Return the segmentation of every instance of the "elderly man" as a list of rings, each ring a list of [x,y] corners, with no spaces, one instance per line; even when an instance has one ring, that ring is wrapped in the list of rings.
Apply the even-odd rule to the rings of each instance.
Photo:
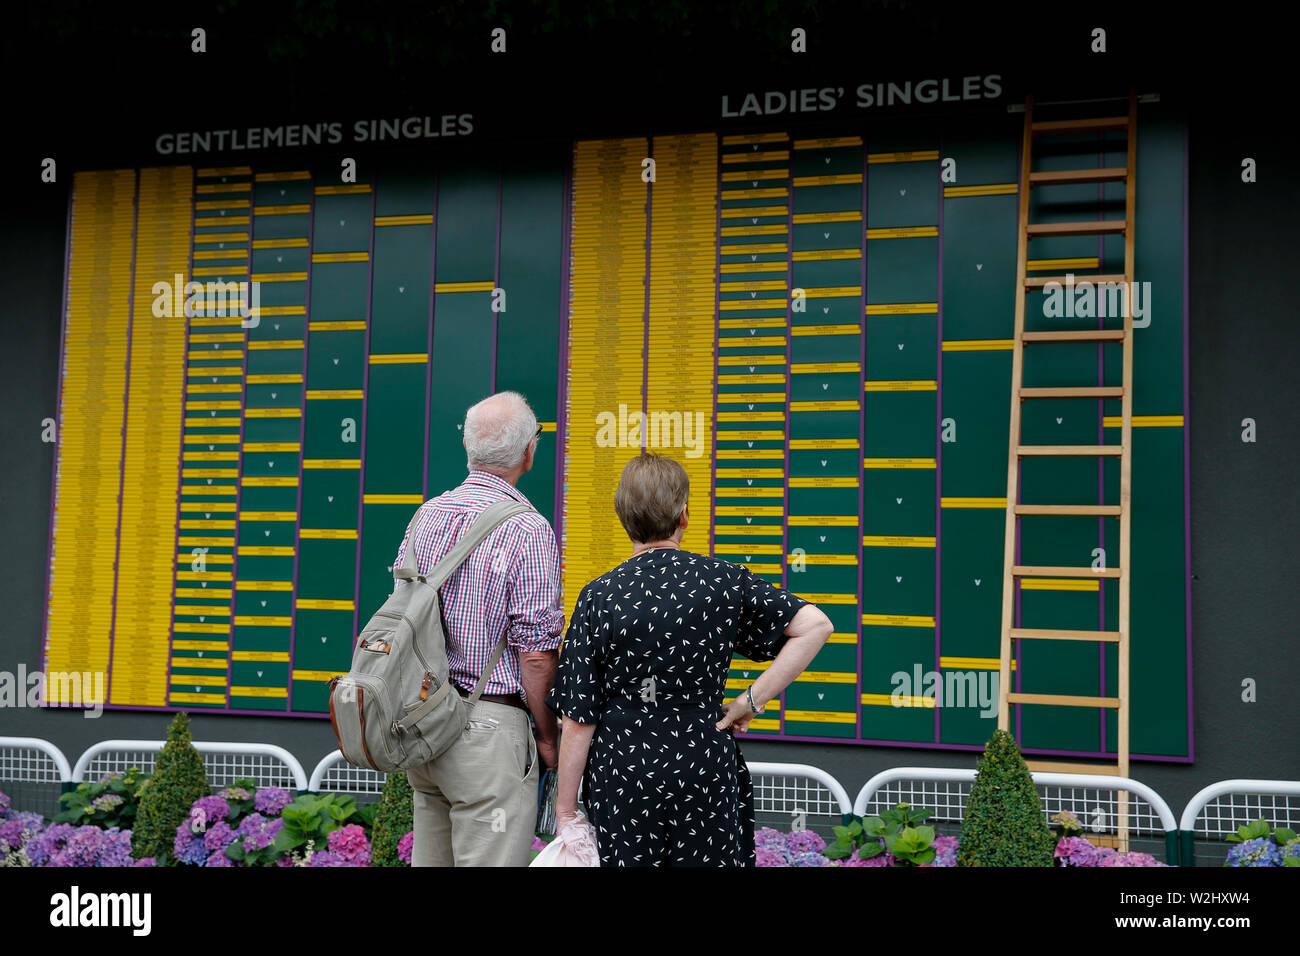
[[[525,866],[528,861],[535,821],[539,762],[552,769],[557,763],[557,719],[545,702],[555,676],[564,613],[558,609],[559,563],[555,533],[546,519],[534,511],[510,517],[493,531],[441,588],[451,683],[467,698],[504,632],[508,644],[472,713],[467,731],[435,761],[407,771],[414,793],[413,866]],[[413,539],[419,573],[427,573],[487,506],[504,498],[528,501],[515,484],[531,468],[541,429],[524,397],[514,392],[500,392],[468,409],[462,431],[469,473],[462,485],[424,503],[398,551],[396,567]]]

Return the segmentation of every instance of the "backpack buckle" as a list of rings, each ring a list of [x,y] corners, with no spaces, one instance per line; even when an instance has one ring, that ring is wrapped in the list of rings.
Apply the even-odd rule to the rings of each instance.
[[[430,673],[426,672],[421,683],[420,696],[420,700],[423,701],[427,700],[429,687],[436,678]]]

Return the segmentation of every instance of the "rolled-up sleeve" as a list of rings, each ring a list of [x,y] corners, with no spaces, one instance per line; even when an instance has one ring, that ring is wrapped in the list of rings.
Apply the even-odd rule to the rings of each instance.
[[[511,570],[507,641],[517,652],[537,652],[557,649],[560,645],[564,627],[564,613],[558,608],[559,594],[559,556],[554,532],[548,523],[541,523],[530,529],[516,555]]]

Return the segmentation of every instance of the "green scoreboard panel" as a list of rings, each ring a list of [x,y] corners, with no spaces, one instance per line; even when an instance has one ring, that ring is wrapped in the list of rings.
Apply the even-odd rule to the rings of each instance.
[[[357,628],[390,592],[392,556],[414,508],[464,477],[459,428],[467,405],[496,389],[524,391],[549,431],[521,488],[561,534],[565,609],[585,583],[627,557],[611,499],[622,464],[642,446],[680,458],[692,480],[692,525],[682,546],[732,560],[822,606],[835,632],[814,662],[750,729],[759,738],[964,749],[981,747],[995,728],[1021,129],[1017,115],[878,120],[858,126],[590,140],[519,159],[380,166],[343,185],[331,165],[148,168],[77,174],[71,203],[46,638],[46,670],[105,670],[108,706],[321,716],[329,678],[347,669]],[[1186,163],[1183,124],[1144,104],[1138,127],[1132,522],[1132,748],[1135,758],[1191,759],[1186,472]],[[1025,641],[1013,654],[1016,690],[1104,697],[1117,686],[1113,646]],[[1114,630],[1116,581],[1027,579],[1015,595],[1019,626]],[[1101,710],[1015,706],[1017,739],[1033,754],[1113,755],[1116,727]],[[1119,553],[1111,519],[1036,518],[1017,543],[1019,564],[1074,565]],[[1022,466],[1022,502],[1104,504],[1118,501],[1118,462],[1033,459]],[[1027,444],[1115,444],[1120,401],[1042,400],[1024,407]],[[1118,385],[1119,345],[1087,343],[1026,352],[1027,385]],[[1032,244],[1030,274],[1122,272],[1122,238],[1060,237]],[[1080,185],[1033,196],[1035,222],[1113,217],[1124,206],[1123,185]],[[1027,328],[1120,327],[1115,309],[1100,317],[1073,291],[1027,297]],[[1123,141],[1094,133],[1053,142],[1039,169],[1124,165]],[[188,283],[232,283],[237,310],[258,294],[257,316],[183,309]],[[727,694],[744,689],[766,664],[736,659]]]

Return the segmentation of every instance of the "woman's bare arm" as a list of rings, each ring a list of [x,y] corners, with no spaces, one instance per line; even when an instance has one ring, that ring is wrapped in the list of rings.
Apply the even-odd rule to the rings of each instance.
[[[562,725],[560,744],[557,789],[557,829],[571,820],[576,815],[579,786],[586,764],[591,741],[597,725],[578,722],[565,716]]]

